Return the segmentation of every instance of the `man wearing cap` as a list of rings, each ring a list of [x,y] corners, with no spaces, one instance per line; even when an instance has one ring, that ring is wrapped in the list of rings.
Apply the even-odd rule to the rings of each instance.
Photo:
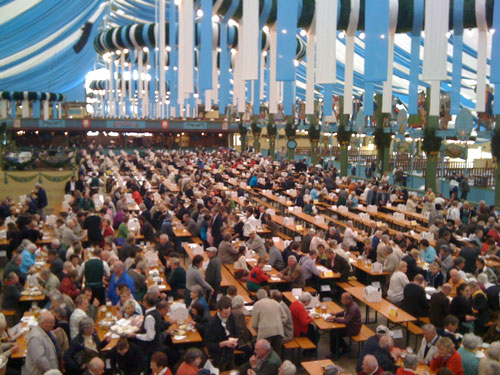
[[[205,274],[205,279],[209,285],[213,288],[214,291],[211,295],[209,301],[209,306],[213,309],[216,305],[216,300],[218,292],[220,288],[220,284],[222,280],[221,269],[222,265],[220,260],[217,256],[217,247],[208,247],[206,250],[207,257],[209,258],[209,262],[206,269]]]
[[[384,325],[379,325],[376,329],[376,334],[368,339],[363,346],[360,354],[358,360],[356,367],[356,372],[361,372],[363,359],[367,355],[372,355],[376,350],[379,346],[379,342],[380,338],[386,335],[392,335],[392,331],[388,330],[390,329]]]

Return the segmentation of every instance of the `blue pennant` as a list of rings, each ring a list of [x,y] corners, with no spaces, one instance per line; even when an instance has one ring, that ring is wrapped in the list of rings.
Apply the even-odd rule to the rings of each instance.
[[[203,13],[203,16],[201,20],[201,44],[200,53],[199,76],[199,83],[200,91],[205,92],[203,91],[212,89],[212,42],[212,0],[201,0],[201,9]]]
[[[500,96],[500,0],[495,0],[494,6],[493,23],[493,28],[498,31],[494,33],[492,38],[491,57],[491,65],[490,82],[494,84],[495,88],[495,98],[493,108],[493,113],[496,115],[500,115],[500,100],[497,100],[497,96]]]

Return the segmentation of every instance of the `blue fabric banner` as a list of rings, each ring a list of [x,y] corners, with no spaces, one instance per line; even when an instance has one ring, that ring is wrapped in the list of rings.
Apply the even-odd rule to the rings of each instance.
[[[291,116],[293,113],[293,105],[295,101],[295,81],[285,81],[283,85],[283,99],[284,115],[287,116]]]
[[[454,27],[453,40],[453,61],[451,91],[451,95],[450,114],[454,115],[458,115],[460,111],[460,92],[461,88],[462,66],[463,33],[464,29],[463,25],[464,5],[464,0],[454,0],[453,5],[453,23]]]
[[[410,115],[418,114],[418,89],[420,65],[420,49],[421,33],[423,25],[424,13],[424,0],[414,0],[413,27],[411,34],[411,52],[409,86],[409,109],[408,111]]]
[[[492,38],[491,55],[491,61],[490,82],[494,84],[495,94],[495,98],[493,107],[493,111],[494,115],[500,115],[500,100],[497,100],[497,97],[500,97],[500,31],[498,31],[493,34]],[[493,23],[493,28],[496,30],[500,30],[500,0],[495,0],[494,6]]]
[[[333,111],[332,112],[333,96],[333,88],[334,84],[325,84],[324,87],[324,101],[323,112],[323,116],[331,116]]]
[[[302,0],[278,0],[277,17],[277,51],[276,74],[276,81],[295,81],[295,69],[294,62],[296,54],[296,33],[298,18],[299,4],[302,4]]]
[[[388,43],[389,19],[389,0],[366,0],[366,5],[365,14],[370,16],[365,18],[365,54],[364,73],[366,82],[382,82],[387,80]]]
[[[260,56],[259,55],[258,70],[258,79],[253,82],[253,101],[254,105],[253,106],[254,114],[257,115],[260,113],[260,103],[261,73],[261,69],[263,69]],[[264,0],[262,10],[259,19],[259,31],[260,29],[259,38],[259,50],[262,46],[262,41],[263,33],[262,29],[266,22],[269,16],[272,6],[272,0]]]
[[[201,20],[201,44],[200,53],[199,76],[199,86],[201,91],[212,89],[212,17],[212,0],[201,0],[201,9],[203,13],[203,16]]]

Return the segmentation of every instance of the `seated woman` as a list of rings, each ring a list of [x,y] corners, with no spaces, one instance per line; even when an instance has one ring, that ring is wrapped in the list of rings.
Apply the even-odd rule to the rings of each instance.
[[[73,299],[75,299],[81,292],[78,288],[76,284],[76,283],[78,279],[78,271],[74,270],[70,270],[63,278],[60,284],[59,290]]]
[[[74,375],[80,375],[84,373],[87,364],[95,357],[99,356],[100,351],[109,341],[109,336],[107,336],[105,340],[101,342],[96,333],[94,327],[94,321],[90,318],[87,317],[80,320],[79,325],[79,333],[71,340],[69,348],[64,354],[64,360],[66,373]]]
[[[7,326],[7,322],[5,317],[3,313],[0,313],[0,355],[7,357],[10,357],[11,354],[17,352],[18,348],[16,343],[11,341],[8,335],[6,330]]]
[[[246,280],[247,277],[250,271],[249,270],[246,261],[245,253],[246,249],[245,246],[240,246],[238,249],[237,259],[234,263],[233,268],[234,266],[234,272],[235,278],[239,279],[240,280]]]
[[[457,287],[456,291],[456,295],[451,302],[449,313],[453,315],[459,319],[459,330],[461,333],[465,333],[469,331],[473,326],[472,321],[476,319],[473,317],[471,305],[472,303],[470,296],[471,294],[468,284],[462,283]]]
[[[181,364],[177,370],[176,375],[197,375],[200,369],[200,365],[202,361],[203,355],[200,349],[196,348],[189,348],[186,353],[184,361]]]
[[[124,318],[128,319],[134,317],[138,316],[136,309],[136,303],[133,299],[128,299],[123,305],[121,312]]]
[[[202,337],[203,337],[205,325],[209,322],[210,318],[210,316],[209,312],[199,301],[192,303],[190,313],[194,324]]]
[[[266,257],[259,257],[256,265],[252,269],[249,274],[247,282],[247,286],[248,290],[256,292],[258,290],[264,285],[266,284],[270,277],[263,271],[263,267],[265,266],[267,262]]]
[[[437,289],[438,288],[443,285],[444,281],[444,278],[439,265],[437,262],[432,262],[429,266],[429,270],[427,273],[426,278],[429,287],[433,287]]]
[[[445,367],[452,371],[453,375],[463,375],[464,373],[461,356],[455,349],[455,345],[451,339],[447,337],[442,337],[436,342],[436,346],[438,350],[437,355],[431,360],[430,367],[432,371],[436,371],[441,368]]]
[[[205,311],[209,311],[209,307],[207,302],[203,294],[203,289],[202,287],[198,285],[194,285],[190,290],[190,294],[191,302],[190,307],[192,307],[194,303],[198,302],[198,303],[202,305],[205,310]]]
[[[150,367],[152,371],[152,375],[172,375],[172,371],[168,368],[168,358],[166,354],[160,351],[157,351],[151,356]]]

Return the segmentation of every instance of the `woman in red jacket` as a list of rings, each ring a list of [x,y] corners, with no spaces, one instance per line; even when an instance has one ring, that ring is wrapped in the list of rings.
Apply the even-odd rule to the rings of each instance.
[[[438,350],[436,354],[432,360],[431,359],[430,367],[432,371],[436,371],[443,367],[445,367],[452,371],[454,375],[464,375],[461,356],[455,349],[455,345],[451,339],[447,337],[442,337],[437,341],[436,346]]]
[[[311,329],[309,328],[312,321],[312,319],[309,315],[305,307],[309,305],[312,299],[311,293],[305,292],[299,297],[299,300],[294,301],[290,306],[290,310],[293,322],[294,328],[294,337],[306,336]],[[311,332],[314,334],[314,331]]]
[[[67,273],[67,274],[62,280],[60,284],[60,292],[69,296],[74,300],[81,292],[76,286],[76,282],[78,278],[78,272],[75,270],[73,270]]]
[[[265,257],[259,257],[257,264],[253,267],[248,276],[247,283],[247,288],[251,291],[256,292],[261,287],[266,284],[269,279],[269,275],[268,275],[263,271],[263,267],[266,265],[267,261]]]

